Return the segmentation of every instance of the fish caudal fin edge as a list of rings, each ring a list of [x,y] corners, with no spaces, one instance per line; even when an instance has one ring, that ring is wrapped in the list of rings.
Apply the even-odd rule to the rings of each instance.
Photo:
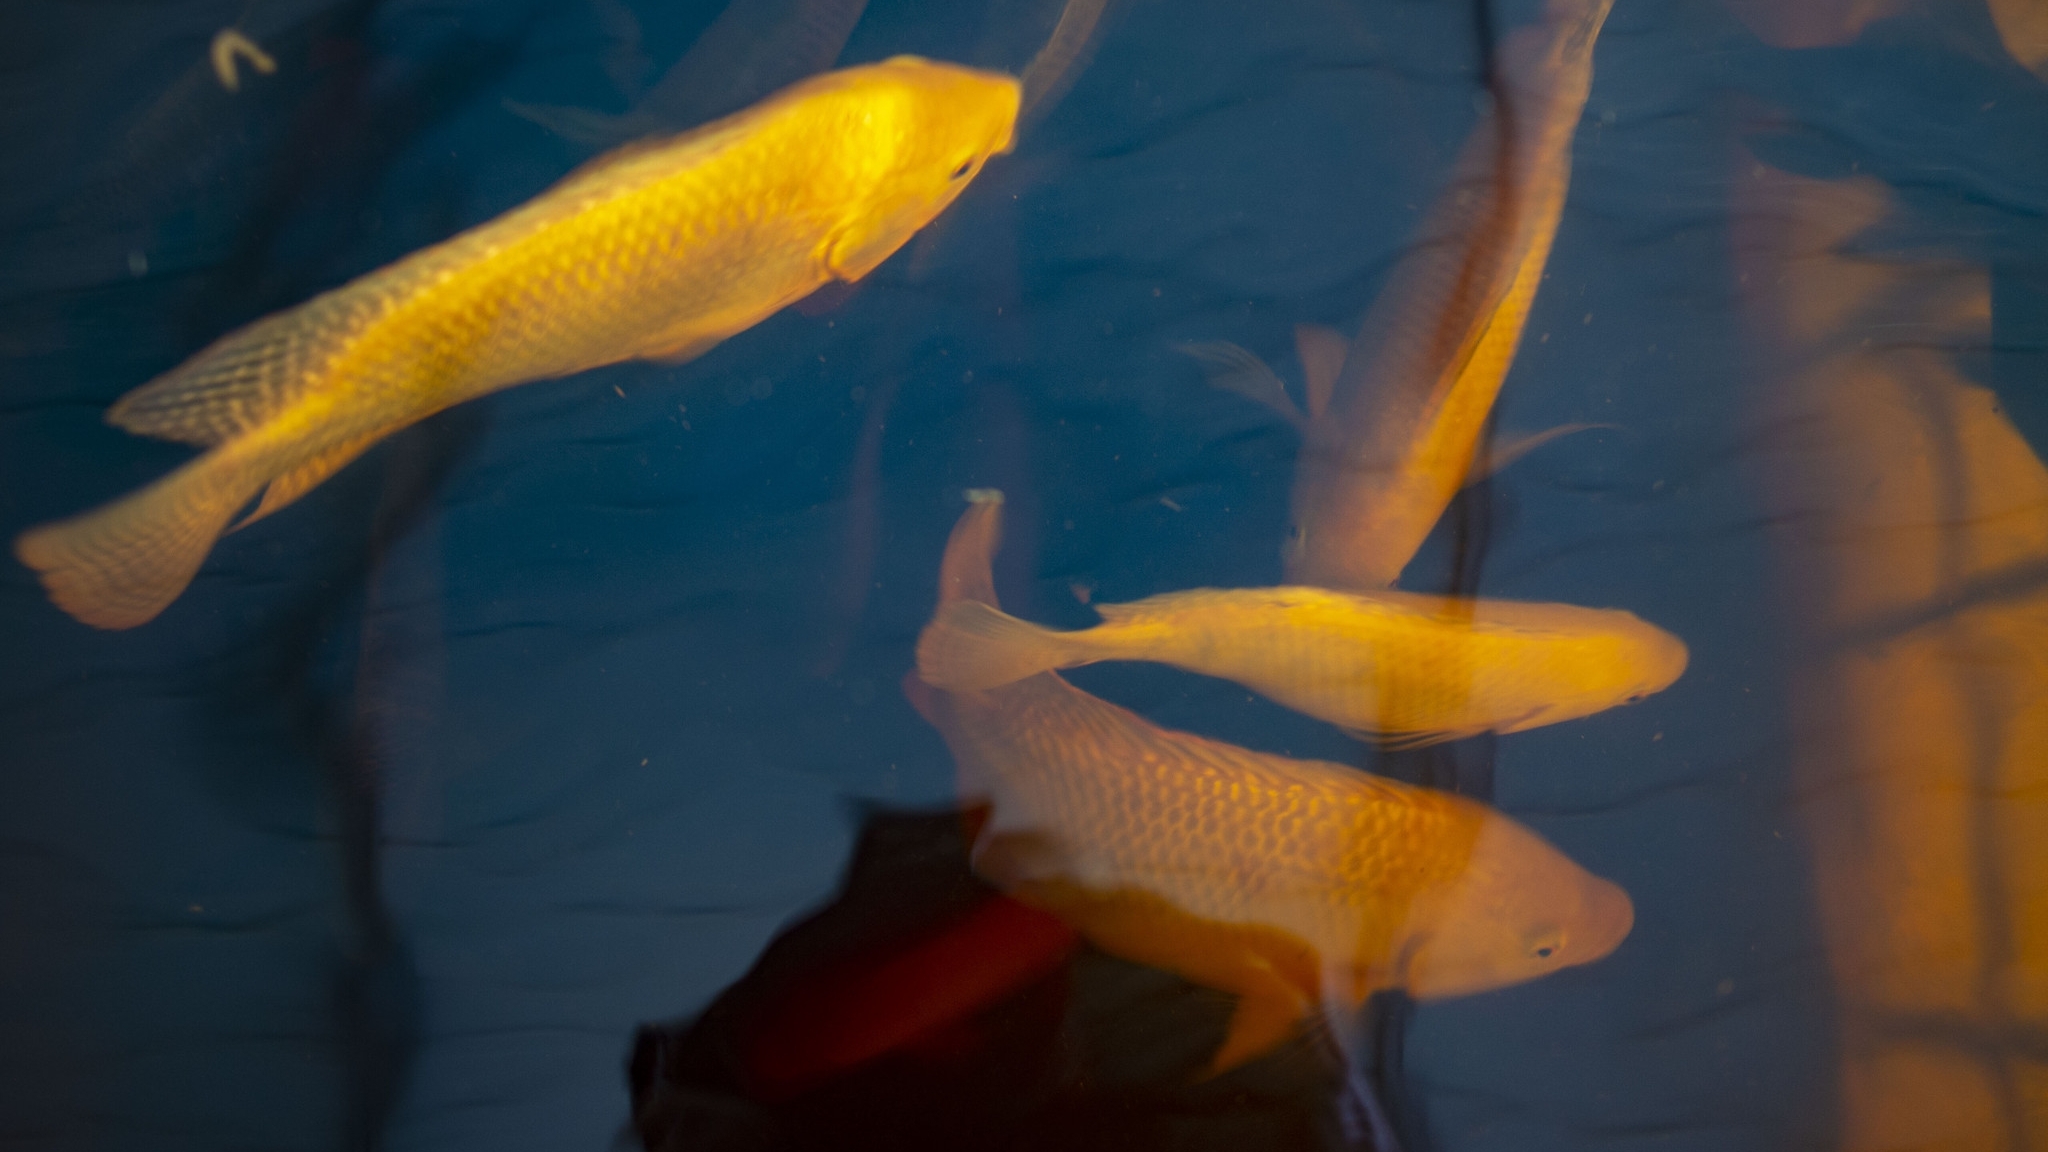
[[[54,605],[83,623],[107,630],[131,629],[153,619],[185,590],[233,515],[262,486],[262,478],[237,475],[210,454],[125,497],[79,516],[31,528],[14,541],[14,555],[27,567],[36,571]]]
[[[1014,617],[978,600],[960,600],[941,606],[918,640],[917,655],[919,674],[928,684],[951,691],[983,691],[1021,680],[1036,674],[1088,662],[1095,658],[1078,652],[1069,636]]]

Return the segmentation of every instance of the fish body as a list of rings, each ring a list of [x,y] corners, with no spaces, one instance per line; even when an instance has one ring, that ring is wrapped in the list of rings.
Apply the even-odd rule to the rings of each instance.
[[[1516,821],[1461,797],[1385,781],[1339,765],[1266,754],[1159,727],[1045,672],[987,691],[944,691],[910,677],[911,701],[943,734],[959,765],[963,790],[993,806],[974,853],[975,868],[1003,890],[1059,914],[1104,950],[1240,996],[1230,1034],[1211,1066],[1219,1072],[1280,1044],[1317,1007],[1353,1009],[1376,990],[1400,988],[1421,999],[1464,995],[1521,982],[1610,954],[1633,925],[1632,905],[1622,888],[1588,873]],[[972,507],[954,532],[942,574],[942,606],[970,599],[994,607],[988,564],[999,523],[999,504]]]
[[[1065,633],[1021,621],[974,600],[942,607],[920,640],[919,665],[926,680],[947,689],[987,689],[1039,672],[1108,660],[1147,660],[1238,682],[1286,706],[1352,730],[1412,746],[1490,731],[1507,733],[1586,716],[1662,689],[1682,674],[1688,655],[1683,641],[1625,611],[1391,592],[1351,594],[1306,587],[1178,591],[1127,604],[1097,606],[1103,625]]]
[[[1290,538],[1284,551],[1288,583],[1363,590],[1390,587],[1470,474],[1492,409],[1517,347],[1558,226],[1569,182],[1571,144],[1591,86],[1593,46],[1612,0],[1551,0],[1542,22],[1507,35],[1496,57],[1497,98],[1472,135],[1440,200],[1365,319],[1333,381],[1317,388],[1316,351],[1305,347],[1313,395],[1292,497]]]
[[[687,360],[835,279],[855,280],[873,269],[958,196],[990,155],[1008,147],[1018,106],[1019,84],[1009,77],[906,57],[814,77],[740,113],[675,138],[630,145],[593,161],[520,208],[314,299],[244,327],[116,403],[107,418],[127,430],[205,446],[209,451],[147,488],[88,514],[28,531],[16,543],[16,556],[38,572],[57,606],[95,627],[128,628],[151,619],[183,590],[232,516],[261,491],[252,520],[285,507],[385,436],[448,406],[514,385],[632,359]]]

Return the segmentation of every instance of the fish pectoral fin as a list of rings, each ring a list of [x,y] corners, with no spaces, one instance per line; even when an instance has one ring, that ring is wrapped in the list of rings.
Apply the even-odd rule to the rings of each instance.
[[[651,346],[637,353],[637,359],[668,365],[679,365],[694,359],[722,341],[718,336],[706,336],[694,331],[686,336],[669,336],[665,341],[658,339],[651,342]]]
[[[1208,1064],[1202,1078],[1220,1075],[1271,1051],[1294,1035],[1309,1012],[1311,1005],[1301,991],[1272,969],[1258,969],[1262,977],[1254,984],[1240,986],[1237,990],[1239,998],[1231,1017],[1225,1039]]]
[[[256,509],[226,530],[232,533],[288,506],[362,454],[386,435],[383,430],[326,450],[309,461],[271,481]]]
[[[1199,362],[1211,387],[1234,393],[1273,410],[1298,429],[1305,428],[1308,419],[1289,396],[1284,385],[1265,362],[1245,348],[1226,341],[1176,343],[1174,348]]]
[[[1465,478],[1465,485],[1474,484],[1500,472],[1542,446],[1565,436],[1592,429],[1617,429],[1617,425],[1602,423],[1568,423],[1538,432],[1502,435],[1482,444],[1474,456]]]
[[[1298,324],[1294,330],[1297,354],[1303,368],[1307,384],[1308,419],[1319,419],[1327,409],[1336,383],[1350,350],[1351,341],[1340,332],[1320,325]]]
[[[1067,875],[1070,870],[1067,850],[1056,838],[1043,832],[1023,830],[999,831],[989,826],[984,828],[972,851],[972,863],[975,871],[997,887],[1006,891],[1028,887],[1035,882]]]
[[[1356,739],[1373,744],[1388,751],[1407,751],[1450,741],[1472,737],[1488,730],[1488,726],[1481,725],[1458,729],[1444,729],[1391,733],[1382,733],[1345,726],[1344,731]]]
[[[832,234],[822,249],[822,264],[832,278],[850,283],[859,281],[899,250],[911,238],[899,228],[885,227],[874,221],[853,220]]]

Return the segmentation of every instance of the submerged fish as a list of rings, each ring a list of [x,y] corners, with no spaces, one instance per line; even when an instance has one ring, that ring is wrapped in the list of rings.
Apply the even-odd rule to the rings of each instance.
[[[1336,334],[1314,329],[1298,334],[1310,384],[1308,412],[1297,412],[1275,385],[1242,379],[1228,385],[1272,403],[1302,428],[1304,438],[1292,499],[1291,535],[1285,554],[1288,583],[1363,590],[1391,586],[1472,471],[1496,396],[1510,366],[1559,223],[1569,179],[1572,140],[1590,89],[1593,47],[1612,0],[1550,0],[1543,21],[1507,35],[1495,59],[1496,100],[1473,133],[1419,240],[1397,266],[1348,349]]]
[[[379,440],[443,408],[514,385],[637,358],[682,362],[831,281],[858,279],[886,259],[960,194],[990,155],[1008,148],[1021,96],[1013,78],[907,57],[814,77],[742,112],[672,139],[643,142],[598,158],[526,204],[476,228],[229,335],[112,406],[107,419],[130,431],[206,446],[206,453],[137,493],[79,517],[29,530],[15,542],[16,556],[40,574],[55,604],[90,625],[125,629],[153,618],[184,589],[231,518],[260,491],[264,498],[244,524],[287,506]]]
[[[912,702],[942,732],[959,765],[964,792],[989,798],[993,812],[975,847],[975,868],[1013,896],[1057,913],[1105,952],[1164,968],[1241,998],[1211,1070],[1226,1070],[1284,1041],[1311,1012],[1353,1012],[1373,991],[1400,988],[1421,999],[1466,995],[1531,980],[1612,953],[1633,926],[1632,904],[1624,890],[1583,870],[1530,830],[1491,809],[1453,795],[1393,783],[1335,764],[1263,754],[1163,728],[1076,689],[1049,671],[985,692],[949,692],[909,679]],[[984,498],[956,526],[942,570],[941,607],[968,600],[995,607],[989,565],[999,528],[999,503]]]
[[[1108,660],[1147,660],[1236,681],[1292,708],[1357,732],[1379,734],[1392,744],[1413,746],[1490,731],[1515,732],[1590,715],[1663,689],[1675,680],[1688,662],[1684,642],[1627,612],[1556,604],[1464,599],[1396,592],[1349,594],[1304,587],[1231,590],[1203,589],[1162,594],[1129,604],[1096,606],[1105,623],[1083,631],[1054,631],[1007,615],[983,602],[965,599],[941,607],[919,641],[918,665],[925,681],[949,690],[982,690],[1042,672]]]
[[[733,111],[798,80],[832,67],[866,7],[866,0],[733,0],[626,114],[610,114],[584,108],[505,102],[509,110],[567,139],[587,144],[612,145],[646,135],[680,130]],[[638,28],[628,8],[623,22],[637,41]]]
[[[770,1012],[743,1048],[752,1085],[768,1099],[793,1095],[842,1071],[942,1036],[972,1015],[1060,966],[1078,944],[1071,929],[1055,916],[1002,897],[992,897],[964,915],[901,944],[888,955],[858,958],[819,983],[800,986]]]

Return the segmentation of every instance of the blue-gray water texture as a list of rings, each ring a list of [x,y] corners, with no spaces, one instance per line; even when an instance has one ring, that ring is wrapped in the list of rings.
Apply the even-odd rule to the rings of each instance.
[[[853,840],[857,802],[930,807],[952,797],[950,757],[898,692],[965,486],[1006,489],[1010,532],[997,574],[1012,608],[1069,627],[1090,619],[1075,590],[1110,603],[1179,588],[1276,584],[1296,437],[1267,412],[1207,385],[1175,341],[1228,339],[1286,366],[1295,322],[1354,327],[1475,121],[1486,30],[1528,19],[1528,3],[1483,14],[1464,0],[1124,0],[1071,93],[940,224],[830,310],[783,313],[684,367],[628,364],[487,397],[397,435],[284,513],[223,539],[186,595],[145,628],[98,633],[53,610],[27,570],[0,565],[0,1144],[11,1149],[578,1149],[608,1144],[627,1116],[620,1062],[635,1022],[688,1015],[739,976],[781,925],[830,896]],[[1923,4],[1837,49],[1772,50],[1711,0],[1619,0],[1603,35],[1559,239],[1498,413],[1505,430],[1601,422],[1510,467],[1481,490],[1481,591],[1630,609],[1689,641],[1689,674],[1642,705],[1487,743],[1490,798],[1635,895],[1637,927],[1614,957],[1540,982],[1420,1010],[1405,1031],[1404,1090],[1441,1150],[1825,1148],[1837,1104],[1827,971],[1788,800],[1784,677],[1758,498],[1739,470],[1748,382],[1726,219],[1736,145],[1808,175],[1874,174],[1907,206],[1896,240],[1990,263],[2009,354],[1973,362],[2038,446],[2048,425],[2039,341],[2048,117],[2043,85],[2003,56],[1975,4]],[[0,534],[87,508],[158,476],[190,453],[105,426],[105,406],[222,333],[520,204],[593,152],[508,111],[507,101],[618,110],[717,14],[706,0],[262,0],[132,5],[57,0],[9,14],[0,49]],[[1108,666],[1075,680],[1162,723],[1293,755],[1364,763],[1359,744],[1223,683],[1147,666]],[[841,61],[905,52],[1017,70],[1042,41],[1056,4],[873,0]],[[232,23],[269,48],[281,66],[227,94],[205,61],[211,36]],[[1417,562],[1421,586],[1450,567],[1441,538]]]

